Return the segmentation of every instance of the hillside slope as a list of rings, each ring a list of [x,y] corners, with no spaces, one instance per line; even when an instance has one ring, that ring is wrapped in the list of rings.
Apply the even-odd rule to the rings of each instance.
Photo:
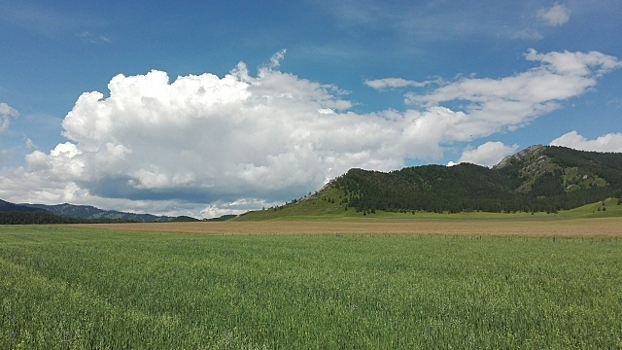
[[[237,220],[275,219],[282,217],[348,217],[377,212],[414,213],[419,211],[441,213],[479,212],[504,213],[519,212],[534,213],[538,212],[555,213],[561,210],[568,210],[615,198],[607,204],[622,202],[622,153],[610,153],[584,152],[561,147],[545,146],[533,146],[507,158],[491,168],[465,163],[453,166],[429,165],[405,168],[387,173],[357,169],[353,169],[332,181],[321,190],[312,195],[285,205],[260,212],[253,212],[242,216]],[[587,209],[579,212],[586,216],[615,215],[618,211],[611,211],[607,214],[586,212]]]
[[[389,211],[414,210],[459,212],[463,211],[512,212],[518,211],[531,212],[567,210],[612,197],[622,197],[622,153],[610,153],[583,152],[561,147],[534,146],[505,159],[492,169],[465,163],[450,167],[434,165],[407,168],[379,176],[375,173],[354,169],[334,181],[334,186],[345,191],[349,205],[359,210],[379,209]]]

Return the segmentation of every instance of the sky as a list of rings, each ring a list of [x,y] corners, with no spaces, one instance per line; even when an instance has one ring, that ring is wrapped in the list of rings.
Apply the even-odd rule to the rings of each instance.
[[[327,182],[353,168],[386,171],[427,164],[453,165],[464,161],[491,167],[505,157],[535,144],[562,146],[590,151],[622,153],[622,0],[514,1],[501,0],[355,1],[115,1],[0,1],[0,199],[17,203],[80,204],[131,212],[209,218],[279,205],[318,190]]]

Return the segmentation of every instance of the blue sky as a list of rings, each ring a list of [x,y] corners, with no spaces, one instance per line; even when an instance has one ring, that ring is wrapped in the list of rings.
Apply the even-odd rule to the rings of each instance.
[[[103,208],[160,214],[210,217],[280,204],[320,188],[327,180],[356,167],[386,171],[419,164],[450,164],[465,161],[491,166],[505,156],[535,144],[552,144],[586,150],[622,152],[622,2],[618,0],[584,1],[234,1],[220,2],[114,1],[100,2],[0,1],[0,198],[16,202],[91,204]]]

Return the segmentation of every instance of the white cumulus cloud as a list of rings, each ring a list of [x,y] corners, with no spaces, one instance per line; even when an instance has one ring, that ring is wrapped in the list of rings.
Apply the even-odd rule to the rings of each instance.
[[[458,163],[467,162],[490,167],[497,164],[505,157],[512,154],[517,150],[519,146],[515,144],[511,146],[507,146],[501,142],[487,142],[475,148],[469,147],[464,149]]]
[[[589,140],[582,136],[575,131],[571,131],[551,141],[550,145],[555,146],[561,146],[584,151],[607,152],[622,152],[622,133],[610,133],[599,137],[594,140]]]
[[[570,10],[566,7],[556,2],[551,8],[545,9],[547,8],[540,9],[537,13],[538,18],[540,19],[550,26],[560,26],[568,22],[570,18]]]

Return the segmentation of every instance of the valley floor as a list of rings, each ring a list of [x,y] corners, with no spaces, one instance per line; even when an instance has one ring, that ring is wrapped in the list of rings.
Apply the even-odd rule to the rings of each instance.
[[[552,220],[420,220],[381,222],[302,222],[208,223],[42,226],[2,226],[0,233],[0,349],[470,349],[613,349],[622,347],[622,247],[620,219]]]
[[[622,237],[622,218],[572,219],[555,218],[545,219],[538,218],[506,219],[370,219],[361,220],[289,221],[227,222],[210,222],[127,224],[78,224],[63,226],[70,229],[90,228],[100,230],[108,230],[134,232],[138,231],[147,232],[167,232],[213,234],[429,234],[452,235],[482,235],[505,236],[509,235],[542,236],[599,236]]]

